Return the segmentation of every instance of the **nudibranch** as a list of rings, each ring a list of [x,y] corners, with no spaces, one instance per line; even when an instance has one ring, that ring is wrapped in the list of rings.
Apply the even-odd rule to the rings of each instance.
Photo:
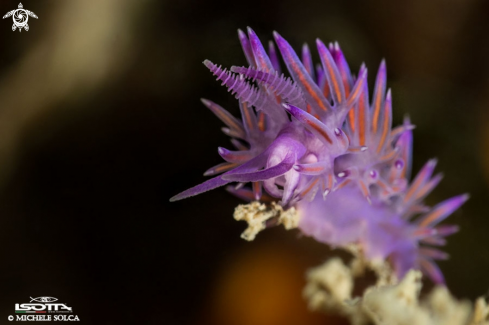
[[[469,198],[466,194],[453,197],[433,207],[424,206],[423,199],[441,182],[441,174],[433,175],[437,160],[429,160],[415,178],[410,181],[414,127],[407,117],[401,126],[392,127],[392,93],[387,88],[387,73],[385,61],[380,62],[370,100],[365,64],[353,75],[338,43],[324,44],[319,38],[316,43],[321,64],[314,66],[308,45],[303,46],[300,58],[286,40],[274,32],[275,43],[269,42],[267,52],[253,30],[248,29],[248,34],[237,31],[248,65],[226,69],[207,60],[203,63],[238,101],[242,119],[236,118],[218,104],[206,99],[201,100],[225,125],[222,131],[230,137],[234,148],[217,148],[224,162],[206,171],[204,175],[214,177],[173,197],[171,201],[183,199],[226,185],[228,191],[245,200],[277,200],[284,208],[295,207],[299,216],[299,230],[319,241],[337,247],[359,244],[367,259],[384,259],[390,261],[399,279],[411,268],[420,269],[438,283],[444,283],[444,277],[434,261],[448,258],[447,254],[435,247],[445,245],[445,237],[459,231],[456,225],[438,225]],[[281,55],[290,76],[282,74],[278,51]]]

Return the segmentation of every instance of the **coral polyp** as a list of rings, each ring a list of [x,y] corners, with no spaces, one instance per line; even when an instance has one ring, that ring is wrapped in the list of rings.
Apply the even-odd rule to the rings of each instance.
[[[295,207],[299,218],[298,228],[318,241],[337,247],[345,247],[352,244],[359,245],[367,259],[382,259],[390,261],[399,279],[411,268],[422,270],[436,282],[443,282],[443,276],[434,261],[447,258],[446,254],[434,247],[444,245],[445,237],[457,231],[457,226],[437,225],[466,201],[467,195],[457,196],[429,209],[422,201],[439,183],[441,175],[432,176],[437,161],[431,159],[410,183],[413,126],[407,117],[401,126],[392,128],[392,93],[387,88],[387,71],[385,61],[381,61],[370,100],[366,66],[362,64],[357,74],[353,74],[338,43],[326,45],[318,39],[316,44],[321,64],[314,67],[308,45],[302,47],[302,60],[284,38],[274,32],[276,46],[270,42],[268,54],[254,31],[248,28],[248,34],[237,32],[249,66],[234,66],[226,69],[207,60],[203,63],[210,71],[238,100],[242,119],[237,119],[216,103],[205,99],[201,101],[226,125],[222,131],[231,137],[234,149],[218,148],[218,154],[226,161],[206,171],[205,175],[215,177],[173,197],[172,202],[229,184],[228,191],[246,200],[277,200],[284,209]],[[289,71],[290,78],[281,73],[276,47]]]

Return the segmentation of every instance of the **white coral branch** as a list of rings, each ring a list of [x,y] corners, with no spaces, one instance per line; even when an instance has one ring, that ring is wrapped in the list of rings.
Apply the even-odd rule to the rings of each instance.
[[[248,224],[248,228],[242,233],[241,237],[248,241],[252,241],[260,231],[265,229],[267,221],[274,221],[274,224],[282,224],[288,230],[297,228],[299,219],[295,208],[291,208],[285,211],[281,206],[273,202],[268,206],[259,202],[254,202],[244,205],[240,205],[235,209],[234,216],[235,220],[245,220]]]
[[[375,324],[384,325],[488,325],[489,309],[484,299],[478,298],[474,309],[469,301],[458,301],[451,295],[446,287],[439,286],[434,288],[424,299],[420,299],[421,283],[421,272],[414,270],[409,271],[403,279],[397,284],[388,284],[378,282],[365,290],[361,297],[352,297],[353,287],[357,264],[351,263],[349,267],[338,258],[332,258],[324,264],[311,270],[307,274],[307,284],[304,290],[304,295],[309,302],[309,307],[314,310],[338,313],[348,318],[353,325]]]

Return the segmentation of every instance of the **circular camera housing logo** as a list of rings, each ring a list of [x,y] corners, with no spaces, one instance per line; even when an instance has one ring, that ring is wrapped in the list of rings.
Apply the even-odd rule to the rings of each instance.
[[[36,302],[53,302],[58,300],[57,298],[51,297],[42,297],[34,298],[30,297],[31,299],[30,303],[31,302],[35,301]]]

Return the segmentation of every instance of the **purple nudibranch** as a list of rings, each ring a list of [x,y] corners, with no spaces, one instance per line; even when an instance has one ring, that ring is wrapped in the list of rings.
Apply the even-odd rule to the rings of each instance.
[[[218,153],[226,161],[206,171],[204,175],[216,177],[172,197],[171,201],[183,199],[235,182],[238,186],[228,186],[227,190],[241,198],[251,201],[275,198],[285,207],[295,207],[300,217],[299,230],[319,241],[336,247],[359,243],[367,259],[389,259],[400,279],[410,268],[420,269],[437,283],[444,283],[444,278],[434,260],[447,259],[447,254],[434,247],[445,245],[445,237],[459,231],[456,225],[438,225],[469,198],[466,194],[453,197],[431,208],[424,205],[423,200],[441,181],[441,173],[433,176],[436,160],[429,160],[410,183],[413,126],[407,117],[401,126],[392,128],[392,95],[386,84],[387,71],[385,61],[380,63],[371,100],[367,83],[367,68],[362,64],[357,75],[353,75],[338,43],[326,45],[318,39],[316,43],[322,65],[314,67],[308,45],[303,46],[301,60],[285,39],[275,32],[275,43],[291,77],[282,75],[276,48],[272,41],[267,52],[254,32],[248,27],[248,35],[239,30],[238,35],[249,66],[225,69],[205,59],[204,64],[211,72],[238,100],[242,119],[237,119],[216,103],[206,99],[201,100],[226,126],[223,131],[232,138],[233,150],[219,148]]]

